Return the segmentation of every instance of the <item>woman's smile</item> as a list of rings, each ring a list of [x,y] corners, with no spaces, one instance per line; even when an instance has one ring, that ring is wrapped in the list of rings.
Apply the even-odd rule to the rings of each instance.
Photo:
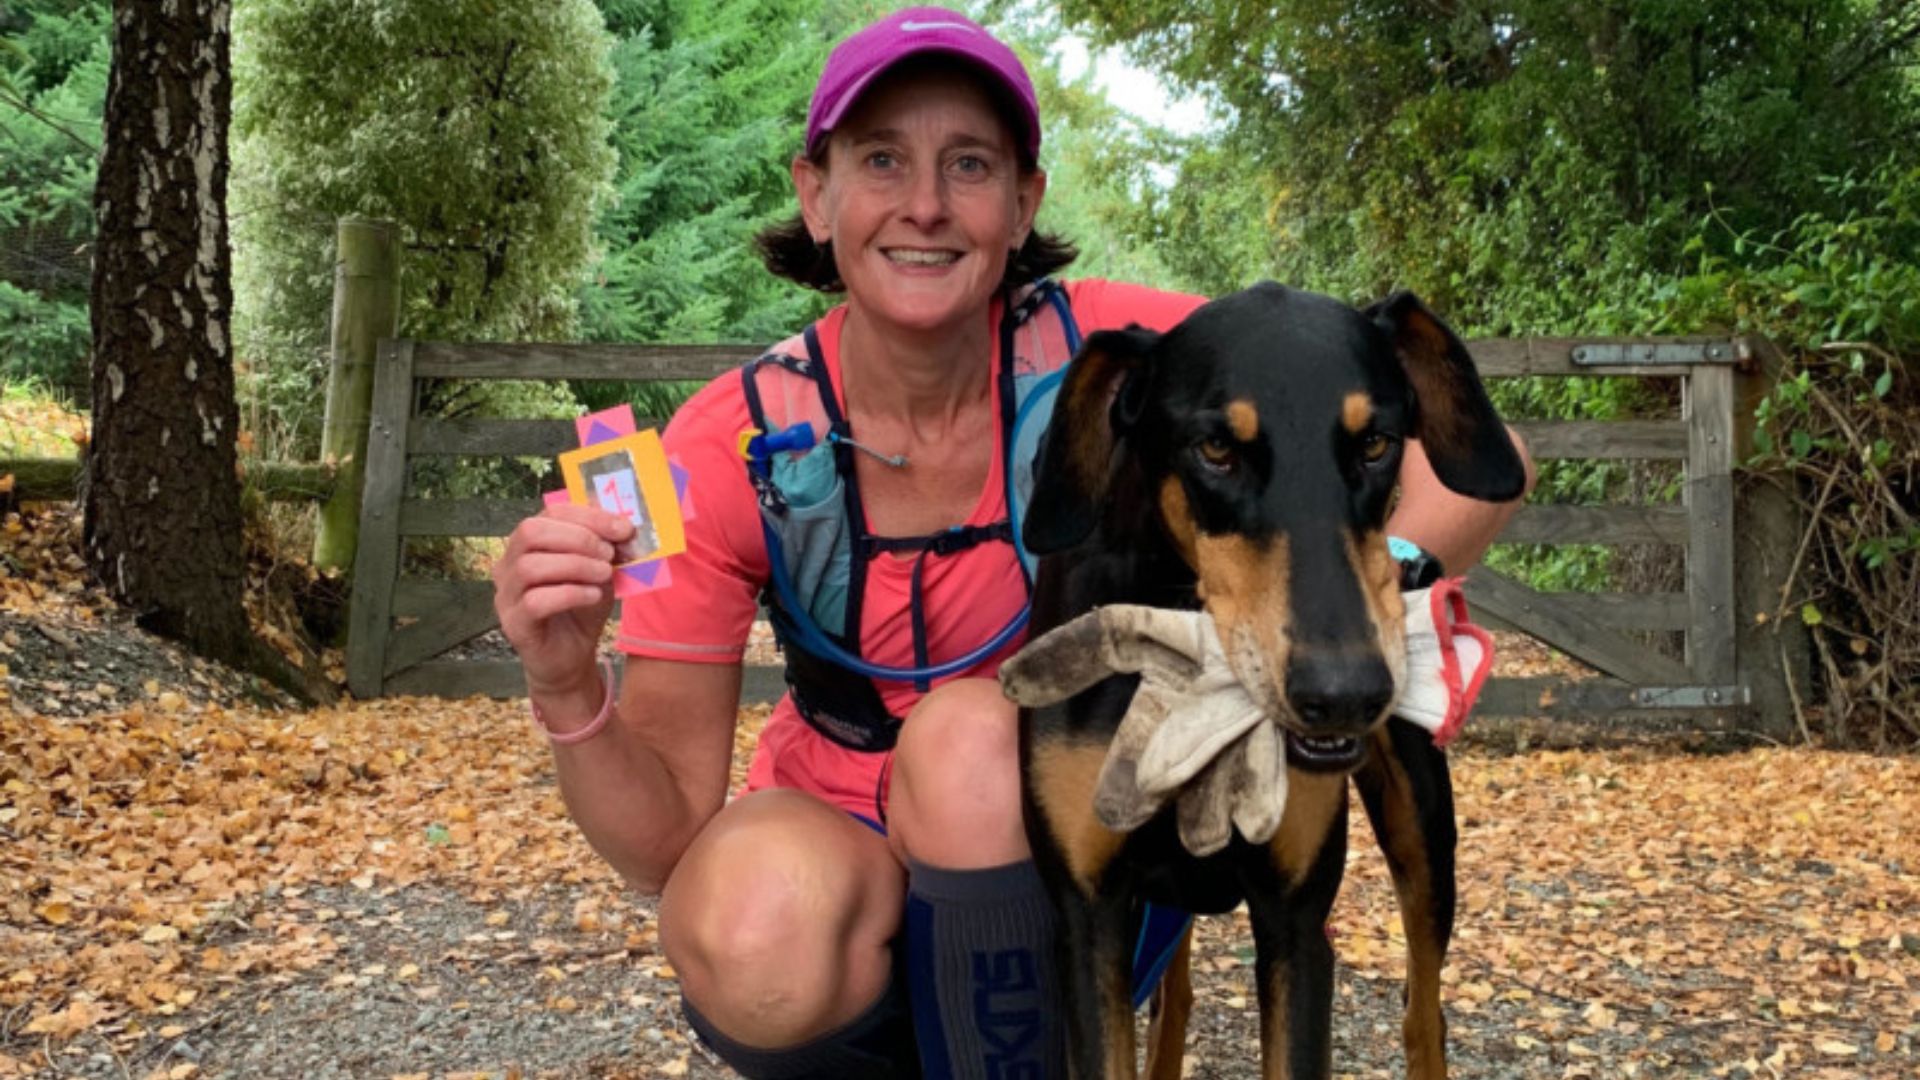
[[[953,250],[897,247],[881,248],[883,255],[898,265],[911,268],[943,268],[951,265],[959,259],[959,253]]]

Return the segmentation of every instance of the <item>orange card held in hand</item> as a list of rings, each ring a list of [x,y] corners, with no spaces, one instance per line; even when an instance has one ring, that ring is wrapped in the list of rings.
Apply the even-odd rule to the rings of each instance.
[[[636,535],[615,554],[615,567],[625,567],[661,559],[684,551],[686,544],[683,520],[672,472],[657,431],[649,429],[602,440],[561,454],[558,459],[571,503],[595,506],[633,522]]]

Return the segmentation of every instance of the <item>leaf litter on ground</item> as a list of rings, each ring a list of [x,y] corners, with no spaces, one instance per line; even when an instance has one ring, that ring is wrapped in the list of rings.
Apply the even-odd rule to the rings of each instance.
[[[57,543],[29,551],[24,527],[0,564],[0,614],[27,628],[64,626],[76,649],[37,652],[32,680],[9,670],[0,711],[0,1076],[727,1076],[686,1034],[650,901],[627,890],[567,821],[547,752],[518,702],[397,699],[304,711],[244,707],[246,697],[151,642],[104,693],[74,663],[134,634],[100,597],[67,584]],[[1567,748],[1513,753],[1519,741],[1483,724],[1451,755],[1460,826],[1460,907],[1444,985],[1456,1077],[1734,1076],[1913,1077],[1920,1050],[1920,895],[1920,759],[1767,747],[1701,754],[1676,741],[1610,742],[1593,728]],[[1344,888],[1329,928],[1338,956],[1335,1067],[1345,1076],[1400,1076],[1397,1011],[1405,948],[1389,877],[1356,805]],[[1189,1076],[1250,1076],[1258,1050],[1251,933],[1242,913],[1197,923]],[[736,784],[766,708],[745,709],[736,739]],[[1525,646],[1513,651],[1529,675],[1557,661]],[[0,637],[0,663],[29,651]]]
[[[670,980],[648,905],[627,893],[566,819],[547,753],[515,703],[400,699],[296,714],[204,707],[169,713],[143,705],[72,719],[8,713],[0,721],[0,1013],[0,1074],[45,1066],[54,1048],[94,1031],[124,1052],[210,1011],[300,978],[409,992],[421,969],[442,964],[448,952],[345,967],[346,904],[430,890],[492,912],[452,953],[523,954],[529,1004],[565,1014],[609,1015],[623,1006],[568,991],[568,964],[616,962]],[[1920,1027],[1920,864],[1909,826],[1920,810],[1920,761],[1778,749],[1699,757],[1643,749],[1490,754],[1467,747],[1453,762],[1461,828],[1460,913],[1445,986],[1454,1039],[1496,1042],[1512,1076],[1553,1074],[1605,1057],[1609,1074],[1632,1062],[1659,1076],[1663,1060],[1730,1066],[1731,1074],[1764,1075],[1777,1056],[1795,1071],[1834,1068],[1842,1075],[1909,1075]],[[1332,931],[1347,979],[1398,985],[1405,947],[1383,861],[1359,825]],[[1250,937],[1243,915],[1201,922],[1199,1012],[1251,1010]],[[506,899],[557,890],[573,900],[545,925],[515,932]],[[1206,1048],[1250,1062],[1251,1044]],[[743,751],[759,715],[742,725]]]

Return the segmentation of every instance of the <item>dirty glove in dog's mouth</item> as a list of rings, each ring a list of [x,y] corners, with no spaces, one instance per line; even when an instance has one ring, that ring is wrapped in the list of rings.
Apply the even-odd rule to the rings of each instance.
[[[1095,788],[1095,812],[1106,827],[1123,832],[1137,828],[1174,800],[1182,846],[1202,857],[1222,849],[1236,829],[1251,843],[1265,843],[1277,830],[1286,805],[1288,745],[1311,765],[1321,758],[1350,760],[1359,748],[1350,741],[1285,737],[1231,673],[1211,617],[1204,612],[1115,605],[1098,608],[1041,636],[1001,666],[1000,679],[1008,698],[1029,707],[1058,703],[1112,675],[1137,672],[1141,682],[1114,736]],[[1394,712],[1431,732],[1437,745],[1445,745],[1458,731],[1491,665],[1490,638],[1467,620],[1458,580],[1448,580],[1406,595],[1407,666]]]
[[[1025,706],[1058,703],[1114,674],[1139,673],[1141,682],[1112,740],[1095,788],[1095,812],[1105,826],[1123,833],[1141,826],[1177,795],[1177,824],[1183,845],[1198,856],[1223,849],[1236,826],[1246,838],[1261,843],[1277,830],[1284,807],[1287,785],[1284,752],[1276,727],[1232,675],[1211,618],[1206,613],[1116,604],[1098,608],[1041,636],[1000,667],[1000,680],[1009,698]]]

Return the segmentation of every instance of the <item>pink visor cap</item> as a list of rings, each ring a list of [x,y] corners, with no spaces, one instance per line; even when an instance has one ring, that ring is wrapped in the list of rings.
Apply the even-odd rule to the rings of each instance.
[[[812,155],[868,88],[885,71],[907,58],[928,54],[952,56],[971,63],[1003,90],[1016,111],[1016,142],[1031,161],[1037,161],[1041,138],[1036,97],[1030,77],[1016,54],[977,23],[956,12],[935,6],[905,9],[864,28],[837,46],[830,55],[813,94],[807,122],[806,151]]]

